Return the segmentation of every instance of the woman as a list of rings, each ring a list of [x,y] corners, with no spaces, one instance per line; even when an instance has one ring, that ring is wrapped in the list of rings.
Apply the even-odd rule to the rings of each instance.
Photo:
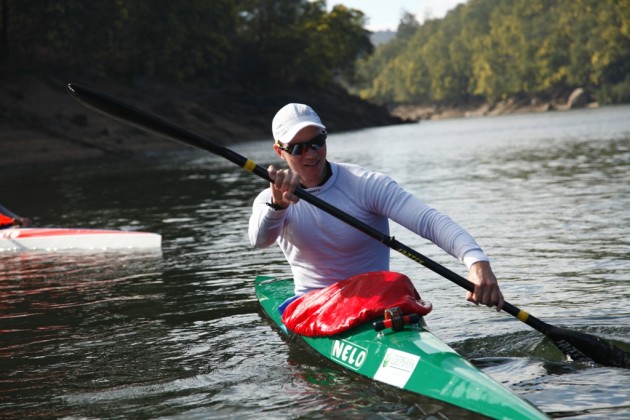
[[[295,285],[295,294],[300,295],[323,288],[342,280],[365,272],[389,270],[389,248],[349,225],[305,202],[300,201],[293,193],[298,184],[307,191],[385,234],[389,234],[389,219],[430,240],[466,265],[469,270],[468,279],[475,284],[475,292],[468,292],[467,300],[501,309],[504,299],[488,259],[472,236],[447,216],[428,206],[401,187],[387,175],[370,171],[355,165],[327,161],[326,151],[326,129],[313,109],[305,104],[288,104],[277,113],[272,123],[272,130],[275,140],[274,149],[278,156],[288,164],[288,169],[278,170],[272,164],[268,169],[269,177],[274,181],[255,199],[249,225],[250,242],[255,247],[267,247],[277,241],[291,266]]]

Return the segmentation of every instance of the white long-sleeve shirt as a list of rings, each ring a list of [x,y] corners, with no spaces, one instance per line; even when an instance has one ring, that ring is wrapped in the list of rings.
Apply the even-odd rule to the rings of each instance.
[[[348,224],[302,200],[284,210],[275,211],[266,204],[271,202],[272,194],[269,188],[261,192],[255,199],[249,225],[249,236],[252,247],[267,247],[277,242],[291,267],[297,296],[324,287],[357,274],[373,271],[389,270],[389,248]],[[483,251],[471,235],[447,216],[428,206],[398,185],[393,179],[386,175],[370,171],[355,165],[331,162],[332,175],[322,186],[306,189],[310,193],[329,203],[388,236],[390,219],[434,243],[451,255],[463,262],[468,268],[477,261],[489,261]]]

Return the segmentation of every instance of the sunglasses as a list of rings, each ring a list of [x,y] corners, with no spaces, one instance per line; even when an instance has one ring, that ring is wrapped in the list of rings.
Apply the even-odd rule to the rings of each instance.
[[[304,154],[310,149],[317,151],[326,144],[327,135],[326,133],[322,133],[305,143],[292,144],[285,146],[277,145],[281,150],[285,151],[294,156],[298,156]]]

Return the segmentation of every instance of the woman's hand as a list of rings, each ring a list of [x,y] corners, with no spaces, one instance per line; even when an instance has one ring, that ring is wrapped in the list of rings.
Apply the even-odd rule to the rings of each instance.
[[[287,208],[289,205],[297,203],[299,199],[294,193],[295,190],[300,182],[300,176],[287,169],[282,170],[278,170],[272,164],[268,168],[268,172],[269,176],[273,181],[270,185],[273,197],[273,204]]]
[[[504,299],[496,278],[488,262],[484,261],[478,261],[472,265],[469,271],[468,280],[475,284],[475,291],[467,293],[467,300],[477,304],[483,304],[489,307],[496,306],[497,311],[500,311],[504,303]]]

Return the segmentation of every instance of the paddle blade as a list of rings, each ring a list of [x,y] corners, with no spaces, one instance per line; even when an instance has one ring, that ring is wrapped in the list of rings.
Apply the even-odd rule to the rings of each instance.
[[[630,354],[600,338],[587,334],[556,327],[551,327],[545,334],[568,356],[573,360],[583,362],[594,362],[602,365],[616,367],[630,368]]]

